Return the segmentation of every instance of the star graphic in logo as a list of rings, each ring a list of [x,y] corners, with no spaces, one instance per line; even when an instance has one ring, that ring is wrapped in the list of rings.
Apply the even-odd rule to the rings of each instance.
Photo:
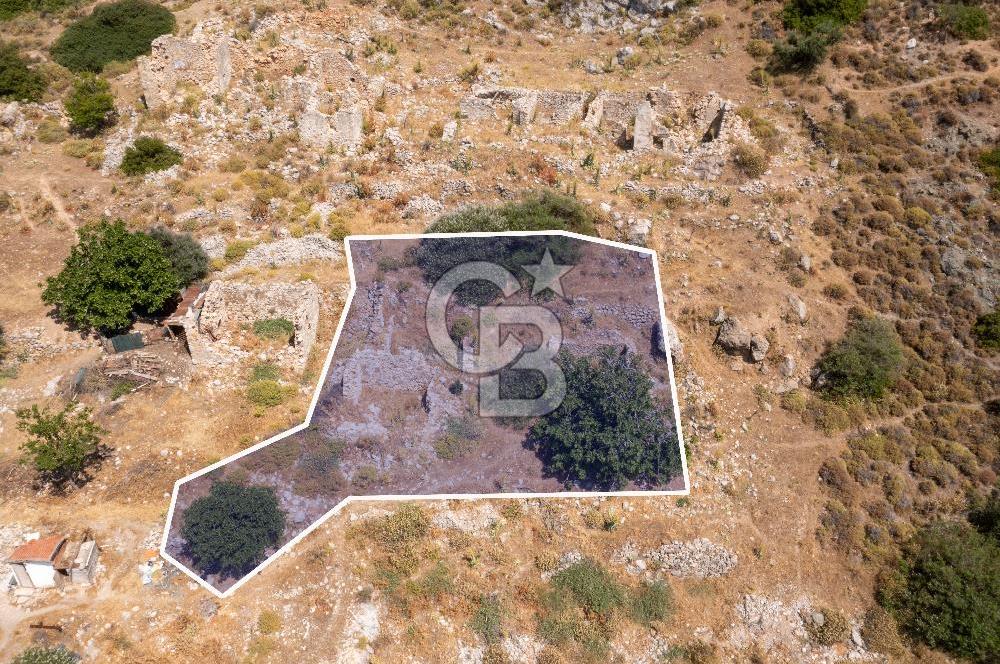
[[[560,279],[568,272],[573,269],[573,265],[558,265],[554,263],[550,251],[546,248],[542,261],[536,265],[524,265],[523,267],[533,278],[532,297],[547,289],[551,290],[557,294],[564,297],[562,286]]]

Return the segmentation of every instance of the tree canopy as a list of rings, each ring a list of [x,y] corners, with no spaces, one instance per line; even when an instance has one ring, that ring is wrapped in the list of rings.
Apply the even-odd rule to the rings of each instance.
[[[208,495],[197,499],[183,513],[182,535],[198,568],[205,574],[219,573],[225,576],[240,576],[249,571],[263,560],[266,550],[278,542],[285,529],[285,518],[274,491],[269,487],[247,486],[227,481],[214,483]]]
[[[37,405],[16,411],[17,428],[28,435],[27,441],[21,445],[24,462],[29,463],[47,480],[57,484],[67,481],[79,481],[86,477],[86,470],[89,465],[99,460],[102,452],[101,437],[105,432],[91,420],[91,409],[70,402],[60,411],[51,414],[48,408],[39,409]]]
[[[558,361],[566,376],[567,394],[558,409],[539,419],[529,431],[528,441],[544,461],[546,470],[566,482],[604,490],[619,490],[632,481],[642,485],[660,485],[677,476],[681,469],[680,451],[666,412],[655,402],[651,393],[652,382],[636,354],[616,348],[606,348],[592,357],[575,357],[563,351]]]
[[[129,61],[140,55],[150,53],[152,41],[158,36],[172,32],[176,23],[173,14],[167,9],[157,4],[143,0],[120,0],[110,3],[97,5],[91,14],[68,26],[50,49],[54,60],[68,69],[78,72],[86,71],[99,73],[107,63],[114,61]]]
[[[206,275],[209,269],[209,259],[205,251],[193,236],[188,233],[175,233],[163,227],[155,227],[149,233],[162,247],[167,257],[170,261],[181,285],[186,286]]]
[[[61,272],[47,280],[42,296],[43,301],[56,307],[61,318],[84,330],[98,330],[107,334],[128,329],[136,313],[156,313],[177,293],[180,284],[177,274],[159,242],[144,233],[129,231],[121,221],[112,222],[103,221],[97,224],[85,226],[78,231],[79,243],[72,248]]]
[[[976,662],[991,662],[1000,649],[1000,546],[993,540],[963,523],[939,523],[923,528],[909,545],[899,569],[884,585],[880,592],[880,599],[911,635],[933,647]]]
[[[40,100],[46,86],[42,75],[28,66],[28,62],[20,56],[17,49],[13,44],[0,41],[0,101],[20,101],[31,102]]]

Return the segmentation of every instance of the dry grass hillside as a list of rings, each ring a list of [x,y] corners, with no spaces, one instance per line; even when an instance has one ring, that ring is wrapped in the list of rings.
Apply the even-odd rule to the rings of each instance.
[[[774,1],[321,0],[248,2],[166,1],[177,25],[147,56],[98,66],[115,104],[96,129],[84,132],[66,110],[76,78],[50,51],[66,27],[93,11],[93,3],[36,3],[18,14],[0,0],[0,66],[40,75],[44,87],[18,102],[20,77],[0,82],[0,403],[0,558],[33,533],[91,534],[102,548],[95,584],[0,595],[0,660],[30,648],[64,645],[88,662],[607,662],[998,662],[1000,625],[987,614],[970,637],[935,634],[897,602],[900,573],[932,523],[964,524],[996,486],[1000,465],[997,302],[1000,212],[1000,12],[992,2],[944,5],[928,0],[831,2],[860,9],[840,22],[838,39]],[[351,504],[226,600],[216,599],[156,555],[174,481],[302,421],[344,304],[349,279],[340,244],[346,234],[422,232],[436,219],[472,204],[500,205],[545,188],[573,197],[593,210],[600,237],[647,245],[658,252],[666,309],[682,344],[673,355],[691,478],[690,497]],[[198,364],[176,344],[150,344],[155,380],[128,384],[103,369],[109,357],[97,338],[67,326],[41,298],[46,279],[60,272],[80,229],[100,219],[122,219],[133,232],[162,227],[194,236],[211,259],[205,280],[316,285],[316,340],[301,358],[244,323],[209,341],[213,360]],[[61,409],[71,393],[92,411],[109,451],[78,485],[48,486],[23,458],[16,411],[37,404]],[[140,137],[157,137],[181,155],[170,168],[129,176],[127,150]],[[872,353],[833,366],[830,351],[873,319],[886,322],[861,344]],[[851,369],[875,356],[887,365],[878,385],[853,383]],[[981,580],[981,607],[998,606],[996,556]],[[265,372],[276,390],[264,399],[254,387]],[[995,554],[994,535],[965,534]]]

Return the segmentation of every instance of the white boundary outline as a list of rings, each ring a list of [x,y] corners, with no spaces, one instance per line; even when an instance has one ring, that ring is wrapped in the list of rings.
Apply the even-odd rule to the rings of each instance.
[[[668,329],[657,254],[651,249],[567,231],[552,230],[548,231],[528,231],[368,235],[347,236],[344,240],[344,249],[349,271],[350,289],[319,380],[304,422],[251,447],[177,480],[174,485],[160,548],[160,555],[218,598],[226,598],[351,502],[360,501],[467,500],[495,499],[566,498],[624,496],[630,497],[683,495],[690,495],[690,485],[672,357],[669,346]],[[660,314],[660,334],[666,356],[676,429],[685,486],[684,490],[591,492],[583,491],[568,491],[549,493],[502,493],[348,496],[302,531],[225,591],[221,592],[167,552],[166,547],[180,486],[242,457],[307,428],[310,424],[357,289],[350,243],[354,241],[408,240],[465,237],[527,237],[558,235],[649,255],[652,259]]]

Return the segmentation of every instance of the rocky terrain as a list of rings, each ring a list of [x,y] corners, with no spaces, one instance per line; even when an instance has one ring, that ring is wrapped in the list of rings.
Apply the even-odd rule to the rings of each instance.
[[[0,558],[32,532],[91,532],[102,548],[96,584],[0,596],[0,651],[5,659],[34,643],[63,644],[87,661],[354,662],[725,662],[960,661],[886,617],[876,593],[916,532],[935,520],[958,521],[996,484],[999,467],[996,355],[974,331],[982,316],[996,310],[999,165],[991,172],[986,156],[1000,138],[1000,74],[996,7],[983,2],[994,26],[982,34],[958,34],[936,2],[871,0],[811,72],[773,65],[787,31],[780,2],[581,0],[577,2],[372,0],[218,4],[166,1],[178,24],[134,61],[105,65],[117,121],[91,136],[72,131],[65,100],[73,77],[48,50],[66,26],[93,9],[90,3],[0,20],[0,40],[13,43],[49,83],[39,100],[0,102],[0,319],[8,352],[0,360]],[[341,241],[348,234],[420,233],[439,216],[473,204],[498,205],[547,187],[571,195],[596,211],[599,236],[655,248],[669,319],[692,488],[688,497],[430,502],[406,508],[375,501],[351,504],[226,600],[217,600],[157,556],[173,481],[303,421],[344,304],[348,282]],[[60,324],[40,297],[46,279],[59,271],[79,228],[102,217],[191,233],[212,260],[204,297],[192,353],[163,354],[158,379],[130,392],[75,379],[107,358],[101,341]],[[111,451],[85,484],[61,493],[39,484],[21,456],[15,410],[35,404],[60,405],[73,395],[92,408]],[[887,320],[899,338],[904,365],[881,400],[826,399],[818,359],[865,314]],[[666,587],[670,614],[583,611],[569,634],[559,631],[558,583],[594,562],[628,593]],[[141,176],[122,173],[126,150],[141,136],[156,136],[181,154],[180,163]],[[253,334],[253,323],[273,315],[293,320],[292,344]],[[262,363],[278,391],[255,401],[253,369]]]

